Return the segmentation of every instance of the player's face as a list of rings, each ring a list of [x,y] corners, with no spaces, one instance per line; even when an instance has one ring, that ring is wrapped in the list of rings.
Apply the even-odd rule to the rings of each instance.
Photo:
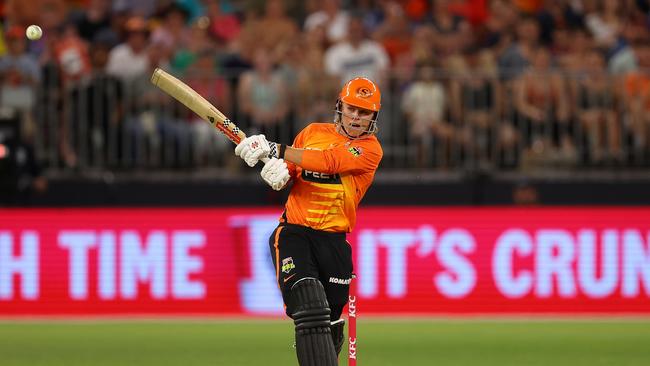
[[[372,121],[374,115],[373,111],[353,106],[346,103],[342,103],[342,124],[348,134],[352,137],[358,137],[368,130],[368,128]]]

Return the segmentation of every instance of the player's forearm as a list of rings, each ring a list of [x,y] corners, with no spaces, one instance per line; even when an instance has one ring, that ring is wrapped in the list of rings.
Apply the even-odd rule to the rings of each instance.
[[[288,146],[287,146],[285,151],[284,154],[284,160],[291,162],[299,166],[301,166],[302,162],[304,149],[295,148]]]
[[[307,170],[328,173],[334,173],[336,169],[331,157],[326,152],[318,150],[309,150],[291,147],[287,146],[284,155],[285,160],[293,163]]]

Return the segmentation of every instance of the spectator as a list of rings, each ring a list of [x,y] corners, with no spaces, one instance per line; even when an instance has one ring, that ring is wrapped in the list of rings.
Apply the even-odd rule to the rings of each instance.
[[[283,0],[268,0],[265,5],[265,10],[263,16],[258,19],[250,19],[240,34],[240,51],[241,55],[245,60],[250,61],[258,48],[265,48],[269,52],[272,62],[276,63],[280,60],[283,50],[288,42],[293,41],[298,33],[297,25],[294,20],[290,18],[286,15]]]
[[[26,39],[24,35],[24,28],[17,26],[13,26],[7,30],[6,36],[8,52],[0,58],[0,106],[16,109],[22,117],[21,122],[21,131],[24,137],[28,139],[33,136],[34,129],[33,110],[36,100],[36,89],[41,78],[41,72],[37,60],[26,51]]]
[[[69,166],[117,166],[122,152],[122,129],[121,120],[123,116],[123,89],[119,79],[114,76],[107,74],[105,69],[108,59],[110,47],[106,44],[98,42],[91,45],[89,55],[90,68],[88,78],[82,83],[71,84],[65,95],[64,119],[66,118],[66,129],[61,135],[66,162]]]
[[[445,89],[443,84],[435,79],[436,71],[432,63],[417,65],[417,78],[404,92],[401,103],[402,112],[406,115],[408,123],[408,146],[415,146],[416,152],[416,166],[422,168],[430,166],[433,153],[432,146],[439,146],[436,152],[436,156],[441,165],[445,166],[448,162],[448,152],[452,135],[452,129],[445,120],[447,100]]]
[[[573,99],[577,109],[577,116],[585,134],[584,138],[587,144],[587,152],[589,161],[594,164],[601,164],[607,160],[613,162],[623,160],[620,140],[621,136],[618,119],[616,113],[617,108],[613,84],[607,74],[604,56],[596,50],[591,50],[585,58],[583,77],[573,79],[572,88]]]
[[[191,39],[191,33],[190,28],[186,27],[189,15],[186,9],[175,3],[170,3],[163,11],[162,16],[163,20],[162,24],[154,29],[151,35],[151,42],[156,43],[164,47],[167,58],[171,58],[175,51],[185,46]]]
[[[140,73],[135,76],[126,84],[125,94],[127,98],[126,108],[125,163],[137,166],[155,166],[176,167],[190,164],[190,147],[191,131],[183,117],[187,111],[184,107],[162,92],[150,82],[151,75],[156,66],[167,70],[169,66],[166,57],[165,46],[159,43],[152,43],[143,51],[146,56],[146,68]]]
[[[471,36],[471,31],[469,23],[461,16],[452,14],[449,8],[450,0],[433,0],[433,4],[428,18],[426,19],[425,24],[433,28],[434,40],[434,46],[438,54],[444,57],[458,53],[468,45],[472,41]]]
[[[145,18],[149,18],[156,13],[158,3],[162,2],[158,0],[112,0],[112,6],[114,12],[122,13],[122,12],[130,14],[133,16],[137,16]],[[169,3],[169,0],[166,0],[161,3]]]
[[[587,27],[593,36],[597,46],[609,49],[613,47],[618,40],[622,27],[623,17],[621,11],[621,1],[617,0],[599,0],[595,11],[587,14],[585,21]]]
[[[6,24],[10,25],[25,26],[32,24],[45,24],[49,26],[55,24],[62,24],[66,16],[67,5],[65,0],[33,0],[29,1],[21,0],[7,0],[5,6],[5,14]]]
[[[346,37],[349,33],[348,28],[349,24],[348,13],[341,9],[340,0],[324,0],[319,3],[321,3],[321,8],[322,9],[308,15],[304,24],[304,28],[307,32],[320,25],[325,25],[327,38],[329,42],[333,44],[346,39]]]
[[[373,38],[379,42],[384,48],[389,56],[392,63],[403,54],[410,51],[411,35],[411,31],[409,21],[401,5],[395,1],[388,1],[384,6],[386,17],[383,23],[377,28],[373,34]]]
[[[60,35],[55,44],[54,49],[54,55],[64,87],[70,87],[72,84],[77,83],[88,77],[91,71],[87,42],[78,35],[76,27],[71,23],[67,23],[62,28]]]
[[[587,58],[594,46],[593,40],[589,33],[583,28],[578,28],[571,31],[570,36],[570,42],[568,50],[564,53],[558,56],[558,65],[572,77],[577,77],[578,73],[582,71]]]
[[[303,56],[301,64],[298,71],[298,76],[296,89],[294,106],[297,118],[294,132],[298,132],[310,122],[315,121],[326,121],[332,118],[332,101],[336,100],[336,96],[339,91],[340,86],[338,78],[327,74],[324,67],[324,57],[326,40],[325,25],[313,28],[304,35],[304,40],[300,51]],[[318,82],[318,87],[314,87],[314,82]]]
[[[475,48],[469,48],[464,53],[464,57],[460,58],[460,74],[454,76],[450,82],[450,100],[451,114],[456,122],[466,130],[464,133],[467,137],[467,152],[471,154],[473,159],[479,160],[482,164],[487,164],[492,157],[498,137],[499,130],[508,127],[498,125],[501,116],[502,92],[498,80],[498,71],[494,55],[488,50],[481,51]]]
[[[287,132],[292,130],[286,125],[288,113],[287,87],[281,75],[273,70],[274,65],[268,50],[261,48],[256,51],[253,62],[253,69],[244,73],[239,81],[237,98],[239,106],[253,133],[261,133],[266,135],[269,139],[290,140],[290,136],[283,136],[281,132]]]
[[[230,86],[227,80],[217,74],[217,65],[216,55],[210,48],[199,51],[193,64],[188,70],[185,79],[188,85],[207,100],[219,108],[219,110],[227,116],[233,115],[230,109],[232,101]],[[230,148],[231,142],[224,137],[214,133],[213,127],[192,113],[190,116],[190,122],[192,134],[194,162],[201,165],[206,164],[212,158],[221,158],[228,155],[225,151]]]
[[[543,4],[543,0],[512,0],[512,2],[519,11],[519,12],[527,14],[534,14],[538,12],[542,9]]]
[[[149,68],[149,60],[146,47],[149,39],[149,28],[145,19],[140,17],[132,17],[125,23],[126,37],[126,42],[122,43],[111,50],[106,68],[108,73],[117,77],[127,83],[146,72]]]
[[[490,0],[488,12],[485,22],[478,26],[474,34],[474,41],[476,45],[482,48],[497,48],[497,53],[501,52],[503,46],[508,45],[512,32],[518,19],[518,15],[513,5],[508,0]]]
[[[534,51],[538,47],[539,41],[539,26],[535,18],[531,16],[524,16],[517,21],[516,30],[516,41],[507,48],[500,56],[498,61],[501,77],[506,80],[511,80],[518,77],[530,64]]]
[[[217,0],[207,0],[207,15],[210,22],[209,25],[209,34],[215,41],[218,47],[230,50],[232,46],[231,45],[237,38],[241,30],[241,25],[239,20],[235,15],[224,13],[221,9],[221,1]]]
[[[541,47],[534,51],[531,66],[515,81],[515,104],[518,115],[516,122],[526,147],[549,147],[561,145],[568,148],[573,146],[569,131],[570,127],[569,122],[567,97],[563,80],[558,73],[551,68],[551,58],[548,49]]]
[[[415,78],[415,73],[416,65],[420,64],[431,63],[436,60],[433,44],[433,32],[430,27],[422,26],[418,26],[413,33],[409,52],[403,53],[397,56],[393,70],[397,85],[401,88],[409,83]]]
[[[208,24],[200,19],[193,23],[187,31],[189,36],[188,41],[178,46],[174,51],[172,58],[170,62],[172,67],[177,74],[183,75],[196,60],[198,53],[205,51],[215,51],[215,43],[209,35]]]
[[[99,33],[108,31],[111,27],[111,1],[107,0],[91,0],[87,9],[73,13],[72,16],[73,21],[76,25],[79,36],[89,42],[91,42]]]
[[[635,45],[634,50],[639,62],[640,70],[627,73],[622,80],[621,99],[623,102],[623,108],[624,118],[629,122],[626,124],[627,132],[627,138],[631,146],[632,161],[636,164],[642,164],[650,161],[650,76],[648,72],[650,69],[650,46],[647,42]]]
[[[339,77],[343,83],[355,77],[363,76],[373,80],[380,85],[384,84],[390,63],[388,56],[384,48],[377,42],[369,39],[366,35],[363,26],[363,21],[361,17],[355,15],[350,17],[348,29],[349,29],[347,41],[341,42],[330,47],[325,54],[325,68],[328,74]]]

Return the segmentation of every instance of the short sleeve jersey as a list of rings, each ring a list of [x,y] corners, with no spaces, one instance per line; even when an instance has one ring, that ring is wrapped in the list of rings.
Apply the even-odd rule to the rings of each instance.
[[[281,221],[310,227],[317,230],[332,232],[351,232],[356,221],[356,209],[374,179],[374,175],[384,153],[375,135],[360,139],[349,139],[337,132],[334,123],[312,123],[300,132],[294,141],[293,147],[305,149],[300,167],[289,163],[293,183]]]

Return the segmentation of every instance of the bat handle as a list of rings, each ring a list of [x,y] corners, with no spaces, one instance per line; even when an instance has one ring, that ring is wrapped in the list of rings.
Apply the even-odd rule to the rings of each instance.
[[[265,165],[268,161],[269,162],[270,159],[267,157],[263,157],[265,158],[260,159]]]

